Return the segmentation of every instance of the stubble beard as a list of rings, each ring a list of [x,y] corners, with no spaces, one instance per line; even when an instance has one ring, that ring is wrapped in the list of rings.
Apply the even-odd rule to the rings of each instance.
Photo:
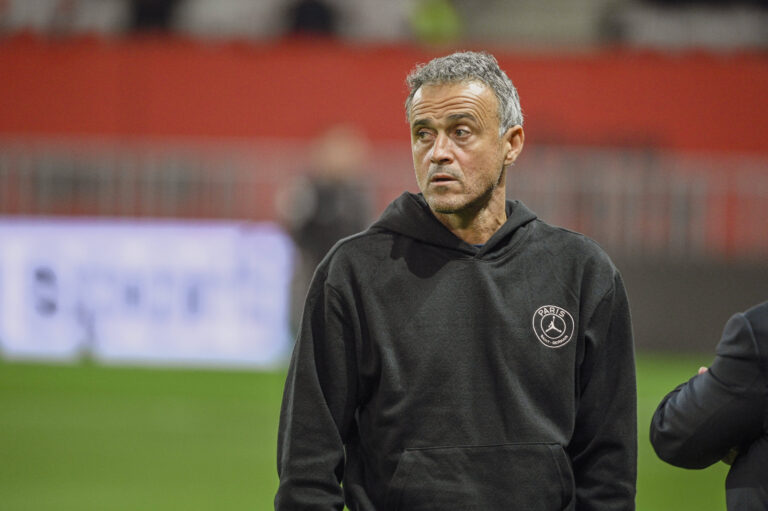
[[[434,212],[445,215],[473,215],[480,211],[489,204],[497,189],[503,182],[505,178],[504,166],[502,167],[498,179],[485,188],[481,193],[473,197],[465,198],[465,195],[457,195],[451,194],[445,197],[440,194],[424,194],[426,202]]]

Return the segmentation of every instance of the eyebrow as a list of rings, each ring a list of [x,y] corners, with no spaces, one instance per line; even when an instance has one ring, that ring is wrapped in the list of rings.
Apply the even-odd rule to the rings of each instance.
[[[469,113],[455,113],[457,114],[452,114],[448,116],[448,120],[454,121],[464,119],[468,119],[472,121],[477,122],[477,120],[475,116]]]
[[[446,118],[450,121],[455,121],[463,119],[468,119],[474,122],[478,122],[476,117],[469,113],[454,113],[456,114],[451,114]],[[426,118],[416,119],[413,123],[413,127],[425,126],[429,126],[433,124],[431,120]]]

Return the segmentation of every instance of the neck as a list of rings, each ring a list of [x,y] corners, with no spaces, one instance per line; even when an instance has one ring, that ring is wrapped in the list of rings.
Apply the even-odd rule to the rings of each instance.
[[[485,244],[491,237],[507,220],[506,211],[505,195],[503,187],[497,187],[490,199],[479,208],[468,207],[460,211],[449,213],[442,213],[433,211],[434,216],[455,235],[467,243],[475,245]]]

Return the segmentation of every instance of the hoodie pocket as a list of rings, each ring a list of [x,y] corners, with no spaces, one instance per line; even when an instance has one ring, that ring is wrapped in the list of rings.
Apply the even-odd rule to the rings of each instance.
[[[387,509],[415,511],[426,510],[482,510],[486,511],[516,509],[551,511],[568,509],[573,506],[574,481],[569,461],[561,445],[545,443],[521,443],[490,446],[462,447],[464,446],[406,449],[402,454],[388,490]]]

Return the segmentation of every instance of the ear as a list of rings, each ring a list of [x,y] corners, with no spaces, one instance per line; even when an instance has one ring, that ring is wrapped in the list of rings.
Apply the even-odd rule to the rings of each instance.
[[[505,155],[504,164],[506,166],[511,165],[517,158],[522,150],[524,143],[524,132],[522,126],[516,125],[509,128],[502,137],[504,146],[504,157]]]

